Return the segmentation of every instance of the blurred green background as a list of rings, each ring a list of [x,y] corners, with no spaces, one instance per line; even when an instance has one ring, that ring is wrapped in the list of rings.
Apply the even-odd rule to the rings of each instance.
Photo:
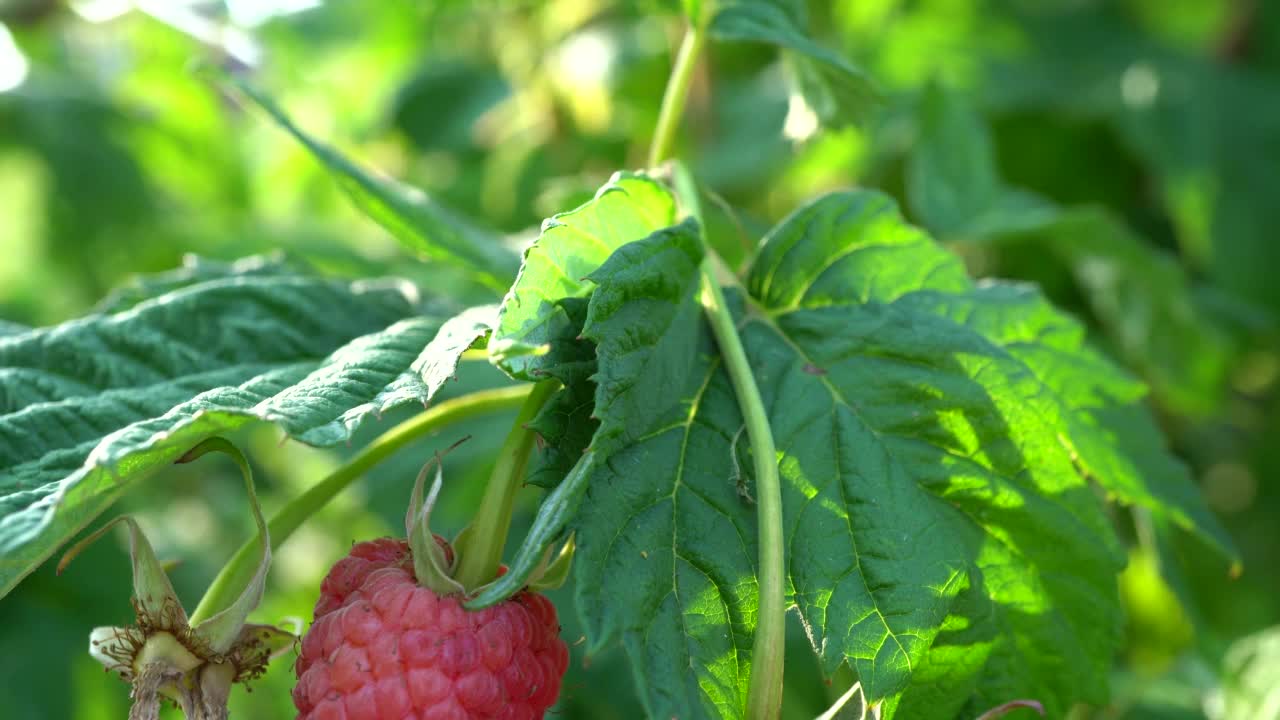
[[[975,275],[1030,280],[1087,323],[1098,345],[1145,378],[1171,443],[1189,464],[1244,555],[1244,572],[1238,579],[1202,547],[1138,515],[1115,513],[1133,548],[1121,585],[1129,620],[1125,646],[1115,660],[1111,707],[1078,712],[1079,718],[1280,718],[1280,630],[1280,576],[1280,331],[1280,3],[1267,0],[843,0],[807,3],[810,30],[860,63],[879,84],[883,103],[868,122],[848,124],[804,96],[796,69],[764,45],[716,45],[696,77],[680,151],[710,188],[710,232],[726,260],[739,262],[769,225],[814,193],[851,184],[881,188],[898,197],[908,215],[965,258]],[[173,268],[187,252],[223,259],[278,250],[334,275],[405,275],[436,287],[448,280],[355,212],[325,172],[297,145],[198,71],[211,65],[242,73],[276,97],[305,129],[488,225],[516,235],[589,197],[614,169],[642,166],[681,24],[677,2],[356,2],[349,0],[0,0],[0,319],[24,325],[53,324],[90,311],[102,295],[137,273]],[[90,627],[129,620],[127,554],[123,542],[103,542],[58,577],[43,567],[0,604],[0,716],[89,720],[126,715],[127,687],[102,673],[84,652]],[[451,457],[442,530],[462,527],[511,418],[502,416],[434,439],[376,470],[291,539],[279,552],[259,620],[308,619],[321,573],[355,540],[396,532],[418,463],[466,433],[475,438]],[[232,468],[211,461],[169,470],[124,504],[139,515],[189,604],[251,528]],[[268,513],[335,466],[351,451],[312,451],[266,430],[239,437],[255,464]],[[558,718],[638,718],[620,651],[585,660],[576,647]],[[788,669],[787,717],[811,717],[844,688],[825,688],[796,628]],[[232,704],[237,718],[291,717],[291,666],[285,659]],[[485,363],[465,363],[450,394],[502,382]],[[557,594],[568,641],[580,637],[568,587]]]

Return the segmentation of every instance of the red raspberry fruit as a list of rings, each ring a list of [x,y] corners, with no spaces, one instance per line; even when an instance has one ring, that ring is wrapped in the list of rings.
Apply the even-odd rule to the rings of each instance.
[[[463,596],[441,596],[417,584],[406,542],[384,539],[354,545],[350,555],[337,563],[323,581],[312,627],[303,639],[293,697],[299,720],[531,720],[541,717],[555,703],[568,662],[568,649],[560,637],[555,607],[543,596],[525,590],[504,602],[477,612],[462,608]]]

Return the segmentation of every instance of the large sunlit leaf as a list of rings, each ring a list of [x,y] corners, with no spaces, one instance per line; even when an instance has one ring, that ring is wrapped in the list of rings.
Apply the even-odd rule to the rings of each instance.
[[[259,262],[232,265],[208,265],[192,283],[178,283],[173,274],[134,285],[163,290],[148,300],[134,294],[121,311],[95,314],[59,325],[0,337],[0,596],[143,477],[173,460],[203,438],[255,421],[273,422],[292,437],[311,444],[330,445],[347,440],[366,417],[406,402],[425,402],[452,373],[457,356],[491,325],[492,310],[474,309],[450,321],[446,310],[424,314],[415,290],[402,281],[335,281],[276,266],[268,272]]]
[[[477,226],[419,190],[402,184],[391,178],[374,174],[360,167],[333,148],[311,137],[296,124],[269,98],[246,82],[232,78],[235,86],[319,160],[362,211],[408,247],[435,259],[456,263],[466,268],[479,283],[499,292],[506,288],[518,268],[518,259],[497,234]]]
[[[942,718],[966,708],[977,713],[1013,699],[1034,698],[1058,715],[1076,701],[1103,702],[1109,658],[1120,638],[1115,576],[1123,558],[1091,480],[1124,501],[1146,505],[1225,544],[1183,472],[1146,433],[1155,427],[1134,407],[1143,387],[1083,344],[1083,331],[1026,287],[971,283],[958,260],[902,220],[890,201],[874,192],[829,195],[792,215],[768,235],[747,279],[748,296],[731,292],[741,334],[778,443],[792,596],[827,673],[848,662],[870,697],[900,717]],[[742,713],[755,608],[753,488],[736,400],[699,310],[695,232],[684,224],[625,246],[587,277],[593,285],[580,332],[567,319],[564,334],[595,343],[595,434],[575,519],[579,603],[592,650],[619,639],[630,655],[649,715],[734,718]]]
[[[982,333],[918,306],[913,296],[922,291],[966,296],[973,290],[957,260],[938,249],[928,237],[904,224],[890,202],[875,193],[831,195],[795,213],[767,237],[748,284],[761,309],[745,326],[744,335],[771,412],[785,485],[791,576],[799,609],[829,672],[846,660],[857,672],[870,699],[894,699],[908,687],[940,634],[958,623],[984,638],[982,652],[967,652],[973,695],[1016,693],[1003,698],[1035,697],[1057,712],[1074,699],[1101,700],[1108,655],[1119,637],[1114,574],[1120,564],[1114,537],[1089,486],[1077,472],[1059,436],[1067,432],[1063,409],[1026,364]],[[949,717],[942,710],[923,711],[904,717]]]

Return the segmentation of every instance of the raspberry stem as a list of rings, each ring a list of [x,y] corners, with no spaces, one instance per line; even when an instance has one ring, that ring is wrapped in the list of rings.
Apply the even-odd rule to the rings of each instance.
[[[364,473],[418,438],[480,415],[509,409],[523,402],[534,387],[529,385],[518,385],[472,393],[442,402],[383,433],[349,461],[280,509],[268,523],[272,550],[278,548],[297,528]],[[201,607],[208,605],[224,606],[249,582],[255,571],[260,547],[256,535],[245,542],[224,566],[212,583],[201,602]]]
[[[744,421],[754,461],[759,542],[759,611],[752,651],[752,664],[746,701],[746,716],[754,720],[773,720],[781,711],[785,646],[786,578],[781,492],[776,448],[767,413],[746,353],[715,273],[723,263],[704,239],[705,257],[702,263],[700,300],[729,375]],[[707,19],[715,14],[709,6],[688,28],[664,95],[657,134],[651,147],[650,166],[669,160],[674,133],[703,40]],[[675,186],[685,209],[697,219],[705,235],[695,184],[678,160],[673,160]]]
[[[697,63],[705,42],[705,30],[692,25],[685,34],[667,85],[660,108],[660,113],[650,148],[649,167],[656,167],[671,155],[685,103]]]
[[[528,458],[537,434],[526,427],[534,418],[559,386],[558,381],[546,380],[536,384],[526,399],[500,451],[475,519],[456,540],[455,549],[458,554],[458,567],[453,578],[470,592],[496,578],[509,531],[515,493],[521,486]]]
[[[785,551],[778,458],[767,413],[743,346],[719,283],[714,276],[714,253],[709,247],[707,258],[703,263],[701,301],[720,350],[744,419],[754,462],[759,542],[759,611],[752,653],[752,665],[747,700],[747,717],[762,720],[777,718],[781,709],[785,644]]]

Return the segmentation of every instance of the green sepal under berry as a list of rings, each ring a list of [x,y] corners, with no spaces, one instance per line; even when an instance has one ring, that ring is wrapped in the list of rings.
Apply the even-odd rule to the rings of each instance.
[[[412,555],[415,576],[419,584],[441,596],[464,593],[466,589],[451,575],[456,566],[456,558],[451,562],[431,531],[429,522],[431,514],[443,483],[443,465],[441,457],[437,455],[423,467],[416,479],[405,521],[406,534]],[[436,472],[429,492],[423,497],[425,478],[434,466]]]
[[[572,539],[557,548],[548,547],[534,569],[525,575],[526,580],[517,587],[509,587],[508,583],[498,584],[505,576],[503,570],[497,571],[498,576],[473,585],[464,583],[457,575],[465,553],[478,551],[475,539],[469,538],[475,525],[468,525],[449,543],[431,530],[430,519],[443,484],[443,457],[466,438],[426,462],[416,479],[405,518],[405,528],[416,582],[439,596],[459,595],[474,598],[481,595],[494,598],[494,603],[503,601],[527,588],[536,591],[560,587],[568,576],[574,552]],[[430,488],[425,486],[427,476],[435,470]],[[515,429],[522,429],[518,422]]]

